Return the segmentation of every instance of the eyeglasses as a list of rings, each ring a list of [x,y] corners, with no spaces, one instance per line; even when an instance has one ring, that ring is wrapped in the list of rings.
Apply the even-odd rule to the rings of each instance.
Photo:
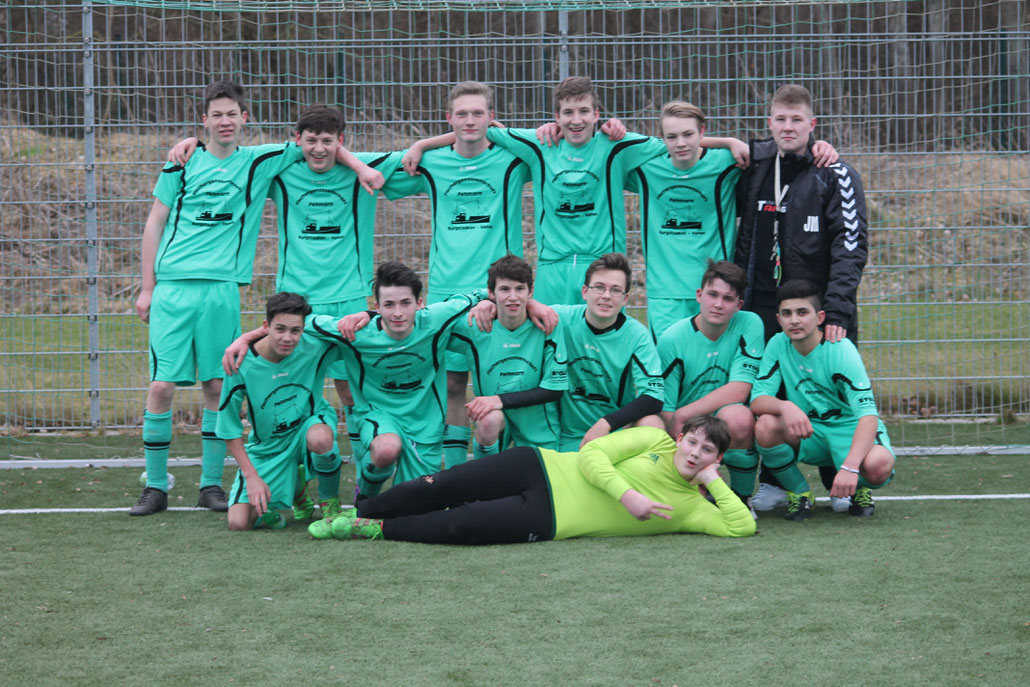
[[[627,293],[627,291],[617,286],[609,287],[599,284],[594,284],[586,287],[596,295],[601,295],[608,293],[615,297],[621,296]]]

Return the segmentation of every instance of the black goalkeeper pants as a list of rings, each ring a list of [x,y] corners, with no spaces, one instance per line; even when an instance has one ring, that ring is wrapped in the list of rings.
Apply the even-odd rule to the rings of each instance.
[[[427,543],[472,545],[529,542],[552,539],[554,532],[554,515],[547,481],[536,449],[520,447],[396,485],[378,495],[360,502],[357,507],[358,516],[383,520],[384,539]]]

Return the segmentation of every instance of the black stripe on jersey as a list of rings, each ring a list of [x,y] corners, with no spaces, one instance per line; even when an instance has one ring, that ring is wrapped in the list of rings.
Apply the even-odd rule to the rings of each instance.
[[[519,141],[531,148],[536,156],[540,169],[540,173],[539,177],[540,181],[539,197],[543,198],[544,188],[547,182],[545,165],[541,150],[536,141],[532,141],[517,135],[509,131],[508,134],[512,139]],[[542,202],[539,211],[539,216],[536,227],[541,227],[546,213]],[[543,245],[542,237],[537,237],[542,249]]]
[[[780,362],[777,360],[769,371],[766,375],[758,375],[755,380],[762,380],[769,379],[778,371]]]
[[[268,152],[261,155],[254,160],[249,168],[247,181],[245,189],[245,199],[244,208],[240,216],[240,221],[236,254],[234,272],[238,272],[238,266],[239,254],[242,247],[243,234],[246,220],[246,212],[251,202],[251,197],[253,181],[254,176],[259,165],[266,160],[285,154],[286,150],[285,145],[278,150]]]
[[[212,431],[202,431],[201,435],[203,439],[210,440],[214,440],[218,439],[216,432]]]
[[[276,176],[272,182],[278,187],[282,197],[281,207],[277,208],[281,215],[281,221],[284,229],[279,237],[282,242],[282,259],[279,266],[279,272],[277,282],[281,284],[284,277],[289,247],[289,242],[288,219],[290,203],[287,189],[280,176]]]
[[[220,411],[225,410],[232,396],[238,391],[245,391],[245,384],[238,384],[230,390],[228,394],[224,394],[224,399],[223,403],[219,406],[218,410]]]
[[[365,376],[364,366],[360,352],[354,347],[352,343],[346,340],[339,332],[326,330],[318,324],[317,319],[312,321],[312,326],[320,333],[348,347],[354,355],[359,368],[359,378],[357,382],[358,389],[362,389]],[[353,380],[348,380],[348,382],[353,382]]]
[[[438,198],[436,182],[431,172],[421,165],[417,169],[426,180],[428,187],[428,196],[431,202],[431,222],[432,230],[430,254],[437,255],[437,250],[436,243],[441,233],[436,230],[436,225]]]
[[[663,380],[668,380],[675,368],[679,366],[680,372],[680,379],[679,388],[677,388],[675,398],[678,400],[682,396],[685,379],[685,368],[682,359],[677,357],[670,364],[662,373]]]
[[[515,158],[509,165],[505,172],[502,189],[502,193],[505,249],[506,253],[510,253],[514,252],[509,244],[509,214],[510,210],[509,205],[509,186],[511,183],[511,178],[519,166],[523,164],[520,159]],[[519,234],[521,235],[521,225]]]
[[[323,377],[327,374],[322,369],[326,358],[327,358],[333,350],[333,348],[327,348],[323,353],[318,362],[316,366],[316,373],[319,377]]]
[[[610,252],[616,251],[616,223],[614,219],[615,215],[615,200],[612,196],[612,170],[615,158],[623,151],[632,146],[642,144],[647,142],[650,138],[643,138],[630,141],[623,141],[615,145],[608,155],[605,166],[605,183],[607,198],[612,241]],[[625,201],[621,196],[618,200],[619,207],[625,215]]]
[[[480,363],[477,348],[471,339],[461,334],[452,331],[451,337],[463,341],[467,343],[472,353],[473,363],[473,367],[475,378],[475,388],[478,389],[482,387]]]
[[[151,380],[152,381],[156,381],[158,369],[158,358],[151,344],[150,351],[152,359],[153,374]]]
[[[647,378],[662,378],[661,374],[657,375],[653,375],[649,373],[646,367],[634,352],[627,364],[620,379],[620,384],[618,393],[619,405],[625,405],[622,401],[623,396],[628,384],[634,363]],[[640,389],[638,395],[646,395],[646,389]]]
[[[826,413],[820,414],[814,410],[807,413],[809,418],[824,421],[842,416],[842,411],[839,409],[830,409]]]
[[[568,360],[558,360],[556,356],[557,356],[557,343],[553,339],[549,338],[545,338],[544,343],[544,356],[546,360],[546,350],[548,346],[554,349],[551,354],[557,364],[567,365]]]
[[[872,387],[858,387],[845,375],[841,373],[834,373],[831,378],[834,383],[843,382],[854,391],[871,391]]]
[[[181,215],[184,198],[186,191],[186,177],[185,166],[177,166],[162,170],[162,173],[180,173],[180,187],[174,203],[174,220],[172,226],[172,234],[161,255],[156,257],[154,266],[155,274],[158,272],[158,266],[161,261],[175,239]]]
[[[244,494],[246,490],[245,485],[245,480],[242,475],[242,470],[238,469],[236,476],[234,479],[234,485],[238,480],[241,484],[241,488],[237,491],[236,496],[233,501],[230,505],[237,505]]]
[[[352,222],[354,237],[355,254],[357,261],[359,276],[361,272],[361,243],[359,239],[360,234],[359,221],[358,201],[360,196],[359,194],[364,191],[358,179],[356,179],[353,185],[352,202],[351,208],[352,216]],[[368,166],[374,168],[379,166],[384,163],[390,154],[386,153],[368,163]],[[374,221],[374,212],[373,217],[368,219],[369,223]]]
[[[738,345],[740,354],[747,358],[754,360],[761,360],[761,356],[753,356],[749,354],[747,350],[746,341],[743,335],[741,335],[738,341]]]
[[[650,224],[648,220],[650,208],[649,205],[649,184],[641,166],[634,169],[633,172],[637,175],[639,182],[640,214],[641,214],[641,236],[642,250],[646,260],[648,250],[649,230]]]
[[[723,260],[730,260],[726,248],[726,239],[724,231],[722,200],[722,192],[723,184],[726,178],[736,167],[735,165],[729,166],[720,173],[715,184],[715,198],[714,198],[717,216],[717,224],[720,240],[720,245],[722,249]]]
[[[246,403],[248,417],[251,427],[251,431],[250,438],[260,443],[261,439],[258,430],[258,424],[256,420],[256,416],[253,409],[254,405],[250,400],[245,388],[244,388],[243,392]]]

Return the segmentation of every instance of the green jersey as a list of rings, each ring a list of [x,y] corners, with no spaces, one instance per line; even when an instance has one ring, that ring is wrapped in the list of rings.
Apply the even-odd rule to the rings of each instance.
[[[755,532],[755,521],[748,509],[721,479],[714,480],[707,488],[716,501],[713,505],[677,472],[673,459],[677,446],[665,431],[651,427],[636,427],[595,439],[577,453],[558,453],[547,450],[539,451],[550,489],[554,513],[555,539],[585,536],[647,535],[667,533],[690,532],[729,537],[747,537]],[[634,489],[657,502],[672,506],[668,520],[656,516],[639,522],[618,501],[628,489]]]
[[[508,253],[522,256],[522,193],[529,176],[527,167],[501,147],[492,145],[474,158],[465,158],[449,147],[429,151],[421,158],[418,176],[399,174],[388,181],[383,191],[390,200],[419,193],[427,193],[432,205],[432,236],[429,255],[428,293],[430,302],[452,295],[483,287],[487,281],[487,269],[492,262]]]
[[[370,195],[361,187],[356,172],[338,163],[323,174],[313,172],[307,164],[295,164],[274,178],[268,194],[278,209],[279,249],[276,290],[301,293],[314,305],[359,299],[368,295],[373,277],[373,227],[378,194]],[[355,156],[369,166],[380,170],[387,178],[398,169],[402,153],[359,153]]]
[[[733,250],[736,238],[736,187],[742,173],[728,149],[703,149],[702,156],[689,170],[678,170],[668,154],[652,159],[631,172],[627,181],[627,189],[639,193],[641,198],[642,244],[646,262],[646,289],[649,297],[680,298],[685,294],[692,295],[699,286],[708,260],[733,260]]]
[[[247,400],[247,413],[251,428],[246,447],[248,454],[266,457],[277,455],[288,448],[294,440],[296,433],[309,417],[324,414],[326,424],[336,425],[336,412],[322,397],[322,387],[327,368],[339,358],[338,348],[330,342],[320,341],[306,335],[301,337],[294,351],[278,362],[272,362],[259,355],[252,344],[237,373],[226,377],[223,384],[216,429],[217,436],[222,439],[234,439],[244,436],[240,413],[242,402]]]
[[[782,381],[786,388],[787,399],[804,411],[811,420],[824,422],[853,421],[865,416],[878,414],[871,384],[861,357],[853,343],[846,339],[833,343],[824,340],[806,356],[801,355],[794,347],[789,338],[781,332],[772,337],[767,345],[751,395],[752,401],[760,396],[775,396]]]
[[[554,305],[564,332],[567,357],[568,389],[559,402],[562,443],[582,437],[598,420],[645,394],[661,401],[664,396],[660,362],[654,343],[646,327],[636,320],[621,314],[613,326],[603,331],[596,330],[586,320],[586,305]]]
[[[337,329],[338,318],[314,314],[306,320],[305,332],[324,340],[336,342],[341,349],[356,413],[359,417],[371,411],[383,411],[402,422],[410,438],[421,443],[433,444],[442,440],[446,410],[446,371],[444,355],[452,329],[482,295],[460,295],[417,311],[412,332],[402,340],[393,339],[382,328],[381,318],[376,315],[366,327],[358,331],[353,343],[343,339]]]
[[[163,170],[152,194],[171,210],[156,254],[154,267],[157,280],[187,280],[198,279],[249,284],[252,278],[253,264],[264,203],[271,179],[302,158],[300,147],[288,143],[238,147],[226,159],[218,159],[201,146],[182,167],[169,162]]]
[[[559,327],[548,336],[528,320],[514,330],[509,330],[496,321],[490,333],[482,332],[474,323],[470,325],[463,321],[457,324],[452,332],[452,348],[465,354],[471,371],[474,391],[477,396],[490,396],[541,388],[563,392],[567,387],[564,338]],[[517,408],[503,408],[507,428],[516,446],[555,446],[558,434],[557,403],[548,403]]]
[[[739,311],[728,322],[727,329],[714,342],[699,330],[696,323],[698,316],[683,319],[668,328],[658,341],[657,348],[663,369],[665,398],[662,411],[674,411],[695,401],[730,382],[742,382],[753,384],[758,371],[764,348],[764,326],[759,316],[751,312]]]
[[[534,129],[510,129],[488,128],[488,139],[508,149],[529,166],[533,181],[537,254],[542,263],[554,262],[580,255],[596,257],[609,252],[626,253],[626,228],[623,192],[626,175],[629,171],[666,150],[661,140],[630,133],[620,141],[610,141],[603,133],[596,133],[590,141],[576,148],[563,140],[551,147],[539,142]]]

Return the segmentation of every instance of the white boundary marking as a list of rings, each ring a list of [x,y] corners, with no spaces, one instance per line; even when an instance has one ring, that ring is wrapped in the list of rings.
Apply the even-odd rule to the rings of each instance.
[[[1012,493],[1010,494],[990,494],[968,495],[951,494],[939,495],[925,495],[875,496],[876,502],[901,501],[962,501],[1020,499],[1030,499],[1030,493]],[[128,513],[128,506],[117,508],[70,508],[28,509],[0,509],[0,515],[45,514],[90,513]],[[169,507],[166,512],[212,512],[207,509],[195,507]],[[823,504],[829,502],[829,497],[817,497],[815,502]]]

